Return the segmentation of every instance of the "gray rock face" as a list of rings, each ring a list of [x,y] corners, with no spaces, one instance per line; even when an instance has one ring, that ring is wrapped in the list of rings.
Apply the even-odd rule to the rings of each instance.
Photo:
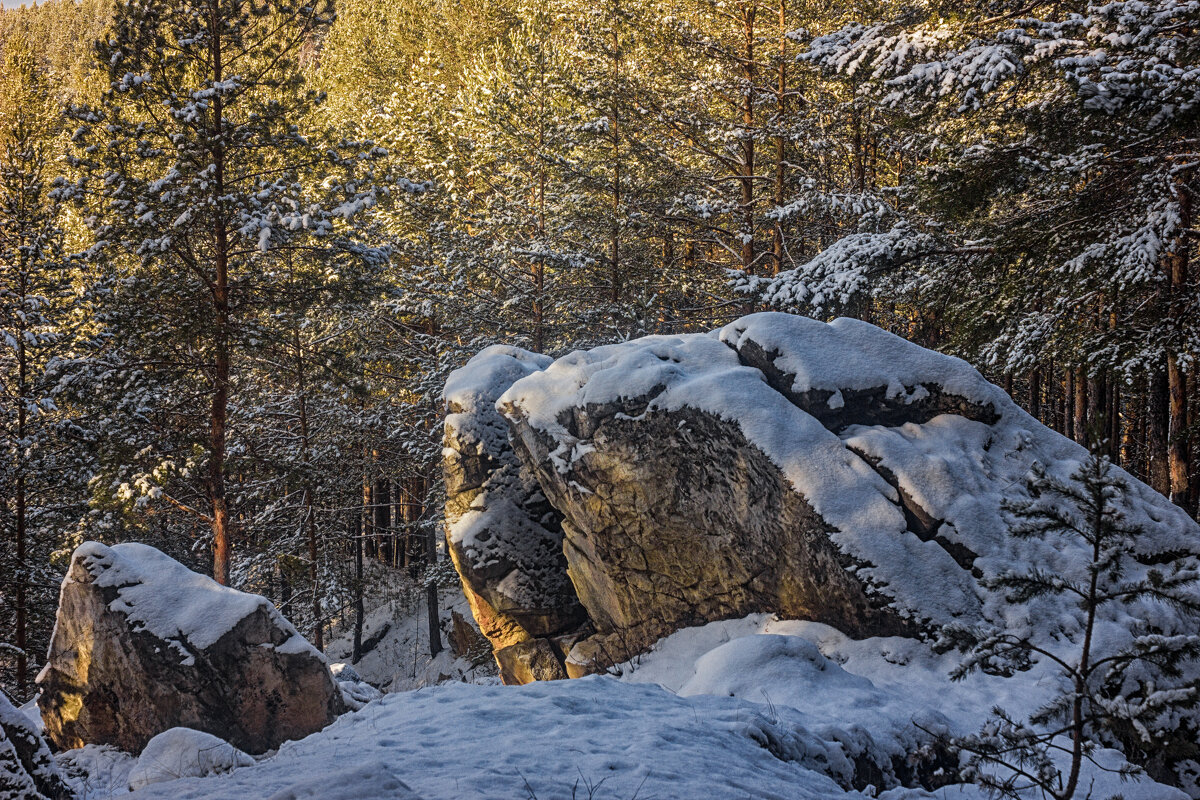
[[[570,677],[606,669],[680,628],[761,611],[827,623],[852,636],[923,635],[946,625],[1002,619],[1004,602],[984,589],[979,579],[1032,565],[1065,572],[1087,555],[1051,543],[1010,537],[1001,504],[1037,463],[1064,480],[1087,454],[1083,448],[1041,425],[969,365],[854,320],[818,321],[783,314],[755,314],[708,334],[645,338],[570,354],[551,363],[523,351],[491,347],[449,381],[446,462],[451,542],[465,587],[491,604],[476,619],[497,648],[523,646],[497,658],[513,682],[561,676],[550,663],[566,653],[562,666]],[[1146,528],[1147,557],[1182,550],[1198,526],[1162,497],[1129,476],[1129,517]],[[568,609],[540,627],[526,623],[547,609]],[[504,584],[541,588],[532,602]]]
[[[9,700],[4,694],[0,692],[0,800],[66,800],[74,795],[61,775],[46,743],[30,722]]]
[[[504,681],[511,683],[566,677],[561,661],[546,639],[576,628],[584,621],[584,613],[568,577],[562,546],[561,514],[551,505],[533,475],[521,465],[508,441],[508,425],[494,407],[499,393],[520,378],[547,366],[551,359],[514,348],[496,346],[484,350],[448,381],[445,392],[448,408],[444,440],[444,474],[447,490],[446,520],[449,551],[480,629],[492,644]]]
[[[693,409],[646,413],[644,399],[635,402],[574,408],[564,425],[595,448],[562,471],[548,457],[558,444],[534,427],[517,423],[514,444],[526,468],[535,474],[554,506],[562,511],[568,572],[598,636],[577,650],[569,667],[585,673],[623,661],[675,629],[762,611],[778,612],[783,617],[821,620],[857,637],[903,633],[906,626],[894,611],[873,602],[828,537],[828,526],[802,497],[791,489],[780,470],[744,437],[736,424]]]
[[[305,641],[266,599],[222,587],[146,545],[126,544],[109,547],[93,542],[78,547],[60,593],[60,604],[47,665],[37,679],[42,692],[38,700],[49,739],[62,750],[90,743],[109,744],[137,754],[153,736],[171,728],[186,727],[216,735],[248,753],[260,753],[321,729],[345,709],[324,657]]]

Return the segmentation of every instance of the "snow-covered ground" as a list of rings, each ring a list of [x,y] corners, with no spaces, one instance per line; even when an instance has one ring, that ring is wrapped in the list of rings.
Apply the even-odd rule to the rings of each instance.
[[[439,600],[443,650],[435,659],[430,657],[428,621],[425,593],[409,581],[400,571],[372,564],[376,573],[371,581],[378,594],[369,605],[374,607],[364,615],[362,638],[371,647],[354,666],[355,672],[366,682],[386,692],[400,692],[452,681],[486,684],[499,682],[494,662],[489,658],[480,664],[454,656],[449,647],[449,636],[452,630],[452,615],[456,612],[473,626],[474,622],[468,603],[458,586],[441,587]],[[324,650],[331,663],[348,662],[352,656],[353,632],[348,620]]]
[[[223,774],[168,780],[125,794],[134,759],[92,746],[60,758],[90,800],[121,794],[131,800],[345,800],[502,798],[646,800],[650,798],[854,798],[875,796],[874,790],[843,789],[855,749],[899,752],[922,735],[918,728],[968,730],[976,727],[994,704],[1022,714],[1044,697],[1045,677],[1035,671],[1012,680],[974,675],[959,683],[948,682],[949,660],[905,638],[851,641],[829,626],[754,616],[676,632],[639,660],[623,666],[622,675],[512,687],[455,682],[392,693],[342,717],[325,730]],[[1122,783],[1111,774],[1092,768],[1086,777],[1096,798],[1121,792],[1127,800],[1184,800],[1180,792],[1150,782]],[[974,787],[946,787],[935,793],[901,788],[879,793],[890,800],[981,800]],[[1118,754],[1103,751],[1098,758],[1110,768],[1120,763]]]

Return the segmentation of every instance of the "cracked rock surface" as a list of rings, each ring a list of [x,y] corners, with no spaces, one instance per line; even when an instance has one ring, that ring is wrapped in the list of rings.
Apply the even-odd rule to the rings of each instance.
[[[532,473],[522,467],[509,441],[509,426],[494,406],[498,396],[514,382],[551,364],[551,358],[512,347],[491,346],[474,357],[467,366],[451,375],[444,391],[448,412],[445,423],[443,462],[447,491],[446,524],[448,549],[479,628],[491,642],[503,678],[510,684],[567,677],[563,665],[565,655],[552,638],[577,629],[587,620],[569,579],[563,549],[562,515],[548,500]]]
[[[1079,555],[1048,541],[1017,541],[1008,534],[1000,506],[1036,462],[1064,479],[1086,455],[1083,448],[1041,425],[965,362],[918,346],[861,321],[840,319],[828,324],[796,315],[753,314],[709,334],[653,336],[550,359],[513,348],[488,348],[447,382],[446,463],[450,548],[481,627],[496,647],[504,678],[511,682],[587,674],[623,661],[679,628],[760,611],[826,623],[852,636],[923,635],[944,624],[982,622],[1003,613],[1000,601],[981,588],[980,579],[1020,565],[1065,566]],[[1194,527],[1162,497],[1130,477],[1130,511],[1164,533],[1154,539],[1163,547]]]

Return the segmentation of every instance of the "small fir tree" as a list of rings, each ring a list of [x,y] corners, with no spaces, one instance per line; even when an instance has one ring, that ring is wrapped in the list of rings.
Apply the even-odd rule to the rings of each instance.
[[[1180,737],[1188,738],[1185,710],[1195,707],[1200,685],[1195,668],[1200,652],[1200,637],[1193,632],[1157,630],[1150,622],[1136,622],[1139,603],[1163,604],[1174,608],[1182,620],[1200,620],[1200,601],[1195,590],[1200,577],[1194,555],[1172,559],[1160,567],[1147,567],[1137,556],[1156,549],[1144,541],[1146,533],[1129,522],[1124,510],[1128,485],[1106,457],[1092,454],[1064,482],[1038,467],[1026,478],[1024,497],[1004,504],[1012,520],[1011,534],[1018,539],[1065,540],[1066,546],[1084,545],[1089,558],[1075,574],[1061,574],[1041,568],[1007,572],[984,582],[987,588],[1003,592],[1010,603],[1061,599],[1079,620],[1079,633],[1073,651],[1063,652],[1048,644],[1039,631],[994,630],[984,633],[957,630],[950,633],[970,654],[951,676],[957,680],[976,670],[1005,673],[1026,667],[1035,660],[1052,662],[1061,681],[1061,690],[1023,722],[998,707],[982,730],[953,742],[966,757],[964,777],[1005,798],[1038,796],[1069,800],[1079,790],[1081,769],[1099,744],[1120,744],[1132,760],[1141,761]],[[1130,627],[1123,639],[1101,631],[1104,623],[1115,611]],[[1124,776],[1141,770],[1133,766],[1121,770]]]

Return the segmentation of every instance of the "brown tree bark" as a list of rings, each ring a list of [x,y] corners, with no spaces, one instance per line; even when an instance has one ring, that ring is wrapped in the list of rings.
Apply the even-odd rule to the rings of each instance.
[[[787,141],[782,128],[783,122],[787,117],[787,27],[786,0],[779,0],[778,9],[779,41],[779,61],[777,73],[776,100],[777,125],[779,129],[775,138],[776,164],[774,183],[774,201],[776,208],[781,208],[785,203],[787,147]],[[784,248],[783,219],[775,219],[773,234],[773,274],[777,274],[784,268]]]
[[[358,509],[351,513],[349,527],[352,540],[352,551],[354,558],[355,580],[352,589],[354,618],[351,662],[357,662],[362,656],[362,641],[364,610],[363,605],[363,551],[362,547],[364,510]]]
[[[1170,422],[1169,409],[1169,387],[1166,370],[1159,367],[1148,380],[1147,436],[1149,483],[1157,491],[1165,496],[1170,494],[1170,479],[1168,449]]]
[[[441,639],[439,605],[437,586],[433,574],[427,573],[427,603],[430,652],[431,657],[435,658],[443,648]],[[437,559],[436,542],[436,536],[432,530],[426,538],[426,561],[429,566],[435,565]]]
[[[1108,409],[1107,413],[1108,427],[1109,454],[1114,463],[1119,465],[1122,460],[1122,434],[1121,391],[1117,381],[1114,377],[1108,381]]]
[[[1074,371],[1067,367],[1064,371],[1064,392],[1063,405],[1064,425],[1063,434],[1069,438],[1075,439],[1075,431],[1073,407],[1075,394],[1074,383],[1075,378]]]
[[[318,650],[323,650],[323,623],[322,598],[318,566],[319,558],[314,493],[311,472],[312,468],[310,428],[308,414],[306,369],[303,350],[298,327],[294,332],[293,344],[295,352],[298,395],[298,414],[301,439],[301,452],[304,469],[303,506],[305,534],[307,539],[309,560],[309,576],[311,588],[311,610],[313,617],[313,642]]]
[[[1192,516],[1196,518],[1200,504],[1200,481],[1195,473],[1195,468],[1198,462],[1200,443],[1197,436],[1190,436],[1191,446],[1189,460],[1189,467],[1192,471],[1189,480],[1189,495],[1187,509]],[[1187,378],[1187,391],[1189,398],[1187,420],[1187,429],[1193,432],[1197,430],[1197,408],[1200,383],[1194,370]]]
[[[1186,379],[1175,344],[1167,352],[1167,372],[1169,407],[1168,459],[1170,478],[1170,499],[1180,506],[1187,507],[1190,494],[1190,444],[1188,438],[1188,399]],[[1170,311],[1178,326],[1182,324],[1182,316],[1186,313],[1190,248],[1187,237],[1179,236],[1174,251],[1167,256],[1171,294]],[[1186,229],[1191,227],[1191,195],[1187,187],[1181,182],[1176,185],[1181,227]]]
[[[747,271],[752,269],[755,259],[754,225],[755,207],[754,175],[755,169],[754,98],[757,69],[754,52],[757,0],[742,0],[743,45],[742,64],[745,87],[741,105],[743,129],[739,143],[741,175],[740,179],[741,197],[741,268]]]
[[[1042,388],[1041,371],[1038,367],[1030,371],[1028,376],[1027,397],[1027,409],[1031,415],[1040,420],[1042,419]]]
[[[1077,367],[1075,375],[1074,420],[1075,441],[1086,446],[1089,444],[1088,437],[1088,381],[1084,367]]]
[[[15,466],[14,496],[15,516],[15,552],[17,571],[13,577],[15,582],[15,613],[16,681],[20,699],[25,697],[28,689],[28,584],[26,467],[24,450],[17,447],[17,462]],[[25,345],[25,335],[23,318],[19,318],[16,345],[18,373],[17,398],[17,442],[24,442],[28,434],[28,355]],[[22,298],[27,297],[28,291],[25,281],[26,274],[22,269],[20,294]]]
[[[620,109],[616,93],[621,76],[623,54],[621,49],[618,26],[614,20],[611,33],[612,57],[612,81],[614,92],[610,104],[610,133],[613,159],[612,166],[611,208],[612,217],[610,231],[611,303],[615,306],[620,300],[622,288],[621,249],[620,243],[621,225],[620,221],[622,198],[622,172],[620,126]],[[619,1],[615,3],[614,10],[619,18]]]
[[[374,542],[372,548],[374,556],[385,563],[391,560],[390,545],[391,513],[390,482],[385,478],[377,475],[372,494],[372,501],[374,521],[373,530]],[[376,463],[378,469],[378,457]]]
[[[1095,438],[1095,445],[1101,452],[1108,453],[1106,405],[1107,393],[1106,379],[1102,373],[1098,373],[1096,376],[1089,378],[1087,390],[1087,412],[1089,424],[1092,429],[1088,433]]]
[[[225,217],[219,207],[213,211],[214,254],[213,259],[215,272],[212,289],[214,308],[214,355],[210,420],[208,487],[212,509],[211,521],[213,556],[213,577],[219,583],[228,584],[231,543],[229,513],[225,487],[226,434],[230,381],[231,306],[230,301],[229,266],[230,249]],[[223,143],[223,101],[219,92],[213,97],[211,133],[214,144],[212,148],[214,197],[225,197],[225,155]],[[221,14],[218,0],[209,0],[209,25],[211,68],[214,82],[223,81]]]

